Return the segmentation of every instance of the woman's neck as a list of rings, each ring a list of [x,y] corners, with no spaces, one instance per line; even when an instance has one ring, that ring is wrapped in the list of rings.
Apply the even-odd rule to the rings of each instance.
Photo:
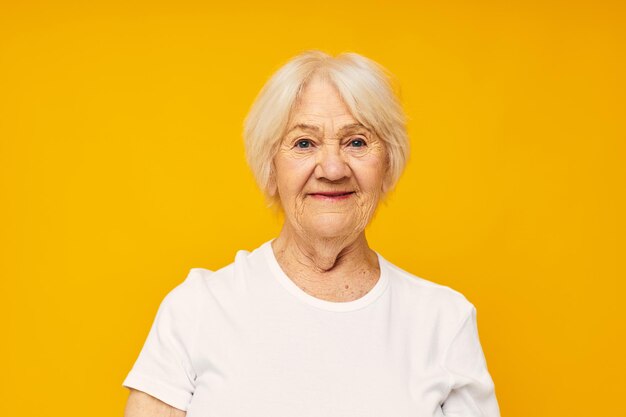
[[[364,231],[355,237],[319,238],[302,236],[295,232],[285,225],[280,234],[271,244],[276,258],[282,269],[292,281],[305,291],[319,298],[342,301],[358,298],[372,288],[378,279],[380,272],[376,253],[369,248]]]

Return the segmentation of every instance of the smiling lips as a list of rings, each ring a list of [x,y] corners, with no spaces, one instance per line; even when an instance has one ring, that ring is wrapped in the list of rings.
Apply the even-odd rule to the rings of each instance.
[[[343,200],[348,198],[355,192],[325,192],[323,193],[311,193],[310,196],[317,199],[334,201],[339,200]]]

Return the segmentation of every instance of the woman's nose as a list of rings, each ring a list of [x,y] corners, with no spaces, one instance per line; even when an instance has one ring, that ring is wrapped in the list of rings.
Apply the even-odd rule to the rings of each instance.
[[[319,179],[324,178],[330,181],[337,181],[350,176],[350,169],[344,155],[341,151],[340,146],[327,144],[319,150],[317,157],[315,172],[317,178]]]

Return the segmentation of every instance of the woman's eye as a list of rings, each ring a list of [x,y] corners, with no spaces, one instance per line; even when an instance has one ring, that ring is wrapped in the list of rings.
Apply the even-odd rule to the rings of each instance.
[[[353,139],[350,141],[350,145],[354,147],[361,147],[365,146],[365,141],[362,139],[356,138],[358,139]]]
[[[300,148],[301,149],[309,148],[311,144],[311,143],[308,139],[304,139],[302,140],[298,140],[296,143],[296,147]]]

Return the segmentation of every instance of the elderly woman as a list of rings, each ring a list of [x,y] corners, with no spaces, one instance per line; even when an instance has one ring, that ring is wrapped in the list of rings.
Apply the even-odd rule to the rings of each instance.
[[[383,68],[358,54],[348,53],[334,57],[313,50],[293,58],[270,79],[257,98],[245,122],[245,139],[248,161],[269,202],[284,212],[285,221],[279,236],[250,251],[239,250],[232,263],[214,272],[200,268],[192,268],[186,280],[164,298],[143,349],[123,384],[132,390],[126,408],[126,417],[186,416],[191,417],[350,417],[500,416],[494,388],[478,337],[475,307],[458,292],[420,278],[393,265],[369,247],[364,231],[381,200],[393,189],[407,161],[408,147],[404,115]]]

